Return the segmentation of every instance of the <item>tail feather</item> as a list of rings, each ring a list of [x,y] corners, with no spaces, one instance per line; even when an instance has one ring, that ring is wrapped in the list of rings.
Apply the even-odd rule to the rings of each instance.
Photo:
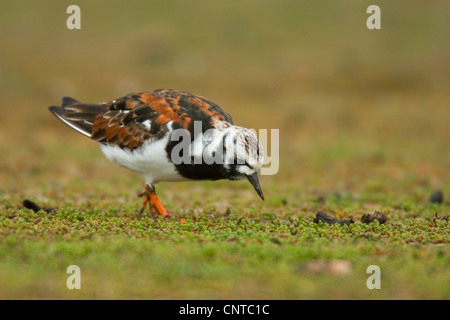
[[[60,105],[64,108],[70,105],[80,103],[80,102],[70,97],[65,96],[65,97],[62,98],[62,105]]]
[[[107,111],[107,106],[104,104],[83,104],[76,100],[67,96],[62,99],[62,103],[61,107],[53,106],[49,107],[50,112],[51,112],[64,123],[86,136],[91,137],[92,133],[92,125],[97,115],[103,113]]]
[[[79,112],[67,112],[64,114],[64,118],[67,120],[72,121],[84,121],[87,123],[92,125],[92,124],[95,119],[96,114],[91,113]]]
[[[106,110],[105,105],[101,104],[86,104],[78,103],[77,101],[77,103],[66,106],[65,109],[68,110],[80,113],[93,114],[98,115],[96,114],[104,113]]]

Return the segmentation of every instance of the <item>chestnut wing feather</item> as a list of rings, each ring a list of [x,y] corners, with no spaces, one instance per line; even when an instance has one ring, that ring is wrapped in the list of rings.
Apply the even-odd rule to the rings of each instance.
[[[141,93],[131,93],[111,103],[107,112],[97,116],[92,127],[93,131],[91,138],[99,142],[118,145],[120,147],[126,147],[132,150],[140,145],[147,139],[161,139],[169,129],[167,124],[172,122],[172,129],[183,128],[193,133],[194,121],[202,121],[202,132],[220,123],[232,125],[232,117],[216,104],[203,97],[186,92],[165,89]]]

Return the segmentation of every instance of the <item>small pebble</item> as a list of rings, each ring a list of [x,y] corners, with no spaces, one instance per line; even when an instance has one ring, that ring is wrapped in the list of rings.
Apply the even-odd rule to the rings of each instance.
[[[323,221],[321,222],[329,224],[334,224],[336,223],[341,225],[349,225],[353,223],[354,223],[352,219],[337,219],[321,211],[316,212],[316,216],[313,221],[315,223],[319,223],[319,221]]]
[[[435,190],[431,195],[429,199],[429,203],[434,203],[441,204],[443,201],[443,192],[440,190]]]
[[[51,211],[56,211],[56,208],[51,208],[41,207],[39,206],[35,203],[30,200],[27,199],[23,201],[23,205],[25,208],[33,210],[34,212],[38,212],[38,211],[42,210],[48,213],[53,212]]]
[[[329,274],[341,276],[351,273],[353,266],[351,262],[347,260],[334,259],[332,260],[313,260],[308,263],[300,268],[301,271],[306,271],[312,274]]]
[[[361,220],[362,223],[370,224],[376,220],[378,220],[380,224],[383,224],[387,222],[387,216],[381,212],[377,211],[373,212],[375,213],[367,213],[362,215]]]

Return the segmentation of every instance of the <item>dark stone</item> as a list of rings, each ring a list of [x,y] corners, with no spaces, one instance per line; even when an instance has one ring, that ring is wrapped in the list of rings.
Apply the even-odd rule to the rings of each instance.
[[[364,223],[369,224],[375,221],[375,220],[379,221],[380,224],[383,224],[387,222],[387,220],[388,220],[386,215],[378,211],[373,212],[375,213],[369,213],[363,214],[361,218],[361,222]]]
[[[443,192],[440,190],[435,190],[431,195],[429,199],[429,203],[434,203],[441,204],[443,201]]]
[[[316,216],[313,221],[315,223],[319,223],[321,220],[323,223],[332,224],[336,224],[336,223],[341,225],[349,225],[353,223],[354,223],[352,219],[337,219],[321,211],[316,212]]]
[[[34,212],[38,212],[38,211],[42,210],[48,213],[55,211],[56,211],[56,208],[46,208],[38,206],[37,204],[27,199],[23,201],[23,205],[25,208],[33,210]]]

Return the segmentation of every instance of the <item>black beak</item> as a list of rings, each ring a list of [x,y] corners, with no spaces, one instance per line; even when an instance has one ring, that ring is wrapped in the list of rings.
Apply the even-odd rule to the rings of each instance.
[[[248,175],[247,178],[254,188],[258,194],[261,198],[263,200],[264,200],[264,196],[260,185],[258,177],[257,172],[256,172],[251,175]]]

